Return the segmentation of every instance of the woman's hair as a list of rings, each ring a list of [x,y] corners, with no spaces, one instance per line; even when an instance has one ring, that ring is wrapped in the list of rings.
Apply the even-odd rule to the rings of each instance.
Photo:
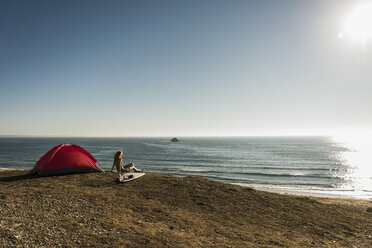
[[[123,155],[123,151],[119,150],[120,151],[117,151],[114,157],[115,160],[120,159],[121,159]]]

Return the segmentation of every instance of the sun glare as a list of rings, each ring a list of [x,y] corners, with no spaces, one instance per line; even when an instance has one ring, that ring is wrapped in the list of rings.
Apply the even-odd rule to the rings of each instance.
[[[360,40],[364,42],[368,39],[372,37],[372,3],[364,3],[366,4],[361,4],[356,6],[352,11],[346,20],[344,24],[344,35],[356,40]]]
[[[351,180],[357,190],[362,189],[372,190],[372,174],[371,159],[370,152],[372,148],[372,145],[370,141],[372,138],[372,134],[370,130],[365,130],[353,135],[350,133],[345,135],[333,137],[337,143],[342,144],[346,149],[347,147],[349,151],[341,152],[341,158],[345,164],[349,166],[349,172],[346,176]]]

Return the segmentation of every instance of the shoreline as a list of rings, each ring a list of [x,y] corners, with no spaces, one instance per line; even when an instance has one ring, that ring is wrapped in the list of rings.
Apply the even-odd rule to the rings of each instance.
[[[263,185],[254,184],[238,183],[231,183],[223,182],[221,183],[225,183],[233,185],[238,185],[244,187],[254,188],[256,190],[267,192],[280,194],[287,195],[300,196],[309,197],[326,198],[343,199],[356,200],[367,201],[371,201],[372,199],[370,196],[356,196],[349,194],[336,193],[322,192],[310,192],[305,190],[297,189],[299,190],[293,189],[280,189]],[[25,169],[6,168],[2,167],[0,167],[0,168],[0,172],[3,171],[29,171]],[[163,174],[166,175],[172,175],[170,174]],[[108,170],[104,172],[109,172],[109,170]],[[220,182],[222,181],[217,181]]]
[[[290,192],[286,192],[274,189],[270,189],[269,187],[265,187],[265,190],[263,189],[264,187],[257,187],[245,184],[241,185],[242,184],[228,183],[222,182],[211,180],[211,181],[224,184],[231,185],[236,185],[245,188],[251,188],[258,191],[280,195],[287,196],[298,197],[302,197],[316,200],[323,203],[328,204],[333,204],[357,208],[362,209],[372,208],[372,199],[363,199],[350,196],[349,197],[345,196],[341,196],[336,194],[318,193],[314,193],[302,194],[302,192],[295,192],[297,191]],[[0,176],[1,172],[12,171],[16,172],[20,171],[24,172],[29,171],[24,169],[4,168],[0,168]],[[173,176],[168,174],[156,174],[158,175],[169,176]],[[113,174],[109,171],[105,171],[103,172]],[[113,175],[117,175],[116,171]],[[187,178],[185,177],[178,177],[181,178]],[[209,178],[205,180],[210,180]]]
[[[268,192],[281,194],[285,194],[301,196],[317,197],[322,198],[348,199],[355,200],[363,200],[368,201],[372,200],[371,196],[358,195],[358,196],[346,193],[347,192],[351,192],[349,191],[332,192],[328,191],[323,192],[321,191],[316,192],[314,191],[302,190],[300,189],[296,190],[295,188],[291,189],[280,189],[263,185],[251,184],[238,184],[238,183],[235,185],[239,185],[245,187],[251,187],[257,190]]]

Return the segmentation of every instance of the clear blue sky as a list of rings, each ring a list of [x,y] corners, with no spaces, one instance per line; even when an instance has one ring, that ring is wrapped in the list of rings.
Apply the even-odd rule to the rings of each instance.
[[[342,23],[357,1],[345,0],[308,0],[206,1],[56,1],[46,0],[10,1],[2,0],[0,4],[0,135],[103,136],[174,136],[197,135],[257,135],[326,134],[339,130],[368,128],[372,126],[372,69],[372,40],[358,41],[339,36],[343,28]]]

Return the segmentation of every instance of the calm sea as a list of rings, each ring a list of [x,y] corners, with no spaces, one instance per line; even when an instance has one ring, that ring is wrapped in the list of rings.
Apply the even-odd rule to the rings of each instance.
[[[212,180],[249,186],[266,191],[313,195],[348,197],[367,199],[372,199],[372,177],[371,173],[372,159],[364,154],[345,143],[336,141],[328,137],[255,137],[233,138],[182,138],[179,143],[171,143],[169,138],[9,138],[1,137],[0,142],[0,168],[32,169],[38,159],[52,147],[63,143],[80,145],[94,156],[102,168],[106,170],[111,169],[114,153],[119,149],[125,151],[124,163],[134,162],[137,167],[149,172],[169,174],[179,176],[199,175]]]

